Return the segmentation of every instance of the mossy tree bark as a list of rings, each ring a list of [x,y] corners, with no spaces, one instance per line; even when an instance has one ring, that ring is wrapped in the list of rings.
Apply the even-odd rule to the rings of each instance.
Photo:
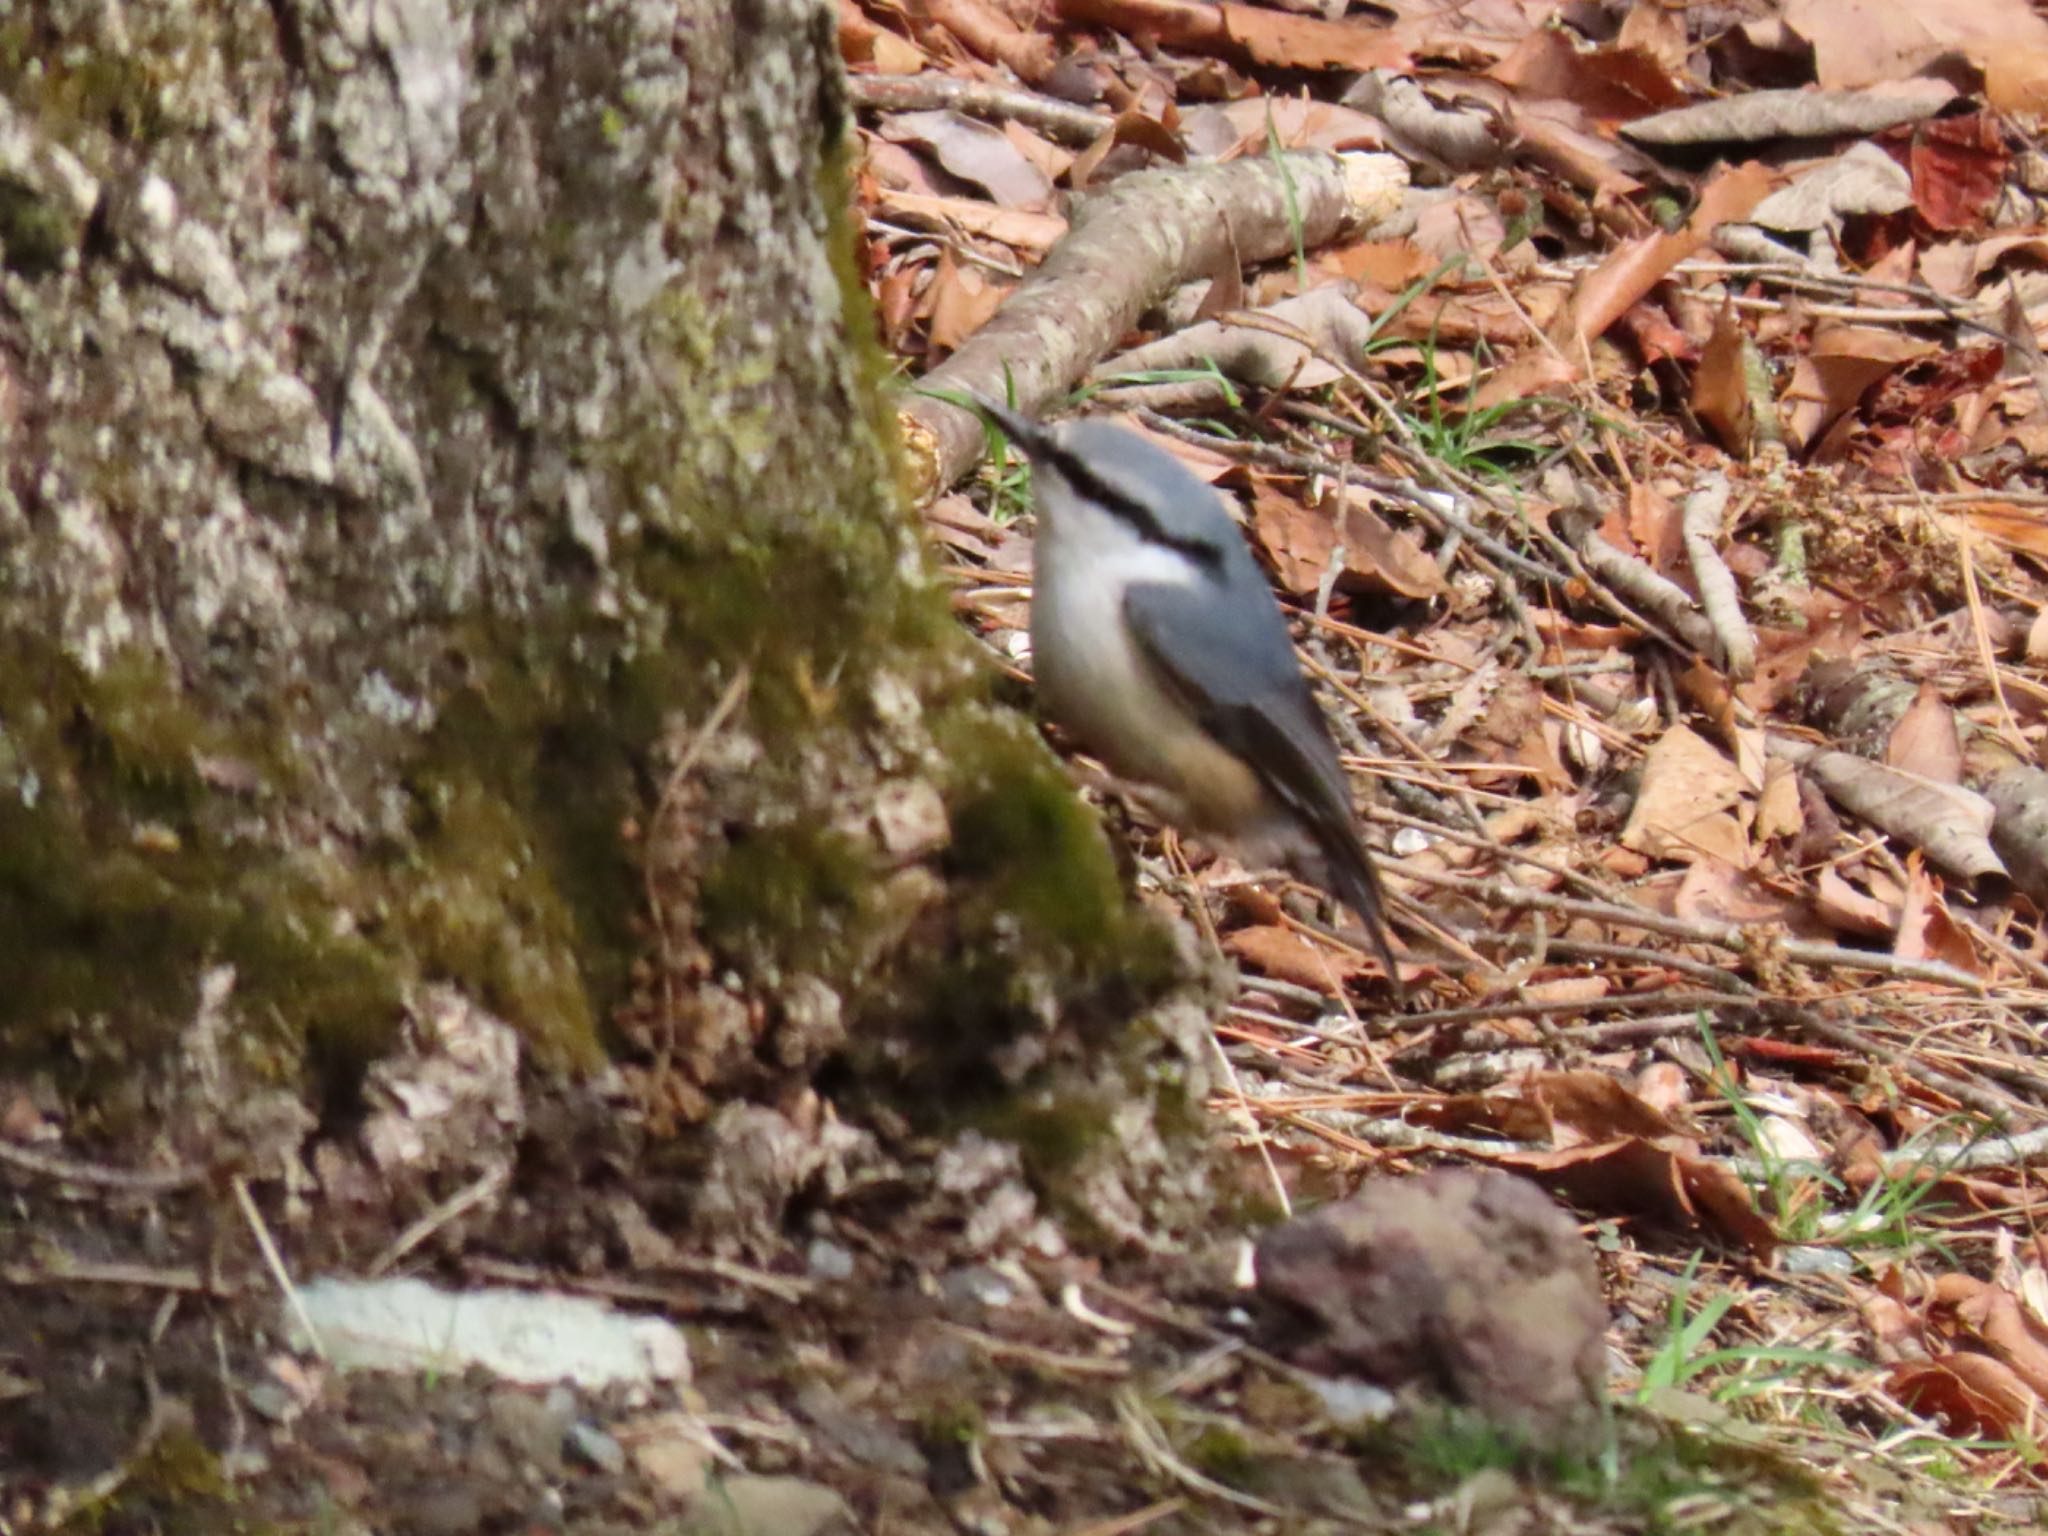
[[[662,1065],[666,1107],[685,1120],[848,1056],[885,1074],[1013,1056],[1011,1079],[1058,1051],[1048,1021],[1121,1009],[1168,969],[1128,923],[1099,838],[1015,719],[984,707],[896,499],[839,169],[845,128],[831,8],[820,0],[171,0],[135,8],[52,0],[0,22],[0,945],[5,1056],[111,1092],[206,1008],[226,1014],[241,1062],[292,1083],[303,1068],[373,1055],[425,986],[451,986],[519,1026],[539,1062],[570,1067],[622,1046]]]

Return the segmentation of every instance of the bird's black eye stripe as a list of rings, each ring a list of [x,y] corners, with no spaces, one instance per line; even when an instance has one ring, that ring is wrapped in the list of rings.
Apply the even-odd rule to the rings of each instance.
[[[1047,436],[1032,445],[1036,454],[1083,496],[1103,507],[1106,511],[1136,529],[1146,541],[1179,552],[1211,571],[1220,567],[1224,553],[1209,541],[1177,535],[1163,526],[1151,509],[1136,501],[1107,482],[1073,454]]]

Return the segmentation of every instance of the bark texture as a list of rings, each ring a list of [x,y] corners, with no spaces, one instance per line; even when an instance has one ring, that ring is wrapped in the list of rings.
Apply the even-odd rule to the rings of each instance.
[[[351,1082],[409,1017],[416,1042],[474,1005],[511,1021],[543,1065],[621,1064],[624,1091],[572,1111],[611,1128],[709,1127],[691,1204],[737,1250],[773,1246],[783,1205],[805,1187],[829,1194],[882,1153],[806,1090],[827,1061],[868,1125],[989,1130],[1010,1144],[997,1185],[1023,1167],[1103,1230],[1147,1241],[1135,1191],[1203,1196],[1200,1161],[1172,1156],[1153,1118],[1204,1093],[1199,1010],[1180,1003],[1114,1050],[1092,1025],[1121,1021],[1181,971],[1162,935],[1129,915],[1101,834],[1022,719],[988,705],[898,502],[871,328],[846,226],[842,82],[824,0],[172,0],[139,7],[53,0],[0,13],[0,1007],[0,1073],[44,1072],[77,1103],[160,1130],[168,1156],[209,1164],[239,1144],[261,1165],[304,1135],[293,1089]]]

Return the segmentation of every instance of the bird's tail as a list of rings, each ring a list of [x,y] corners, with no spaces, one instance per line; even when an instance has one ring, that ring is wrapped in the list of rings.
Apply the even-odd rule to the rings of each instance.
[[[1406,995],[1393,950],[1387,921],[1385,896],[1373,861],[1351,825],[1319,826],[1330,881],[1339,897],[1351,908],[1363,924],[1375,954],[1381,962],[1392,985],[1397,1001],[1404,1002]]]

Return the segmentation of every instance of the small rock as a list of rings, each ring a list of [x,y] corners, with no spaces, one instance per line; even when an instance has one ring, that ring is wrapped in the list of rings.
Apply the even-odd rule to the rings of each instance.
[[[1270,1230],[1257,1247],[1258,1290],[1290,1317],[1276,1349],[1308,1369],[1447,1396],[1542,1447],[1585,1449],[1599,1434],[1606,1373],[1605,1317],[1593,1255],[1568,1215],[1528,1180],[1488,1170],[1457,1169],[1367,1183],[1358,1196]]]
[[[806,1247],[806,1265],[813,1278],[829,1281],[843,1281],[851,1278],[854,1272],[854,1257],[848,1249],[825,1238],[815,1237]]]
[[[685,1530],[692,1536],[837,1536],[857,1530],[851,1511],[839,1494],[827,1486],[792,1477],[743,1475],[725,1479],[692,1500]]]
[[[619,1442],[610,1435],[587,1423],[579,1422],[568,1427],[567,1438],[569,1446],[590,1465],[602,1472],[615,1476],[624,1471],[627,1457]]]

